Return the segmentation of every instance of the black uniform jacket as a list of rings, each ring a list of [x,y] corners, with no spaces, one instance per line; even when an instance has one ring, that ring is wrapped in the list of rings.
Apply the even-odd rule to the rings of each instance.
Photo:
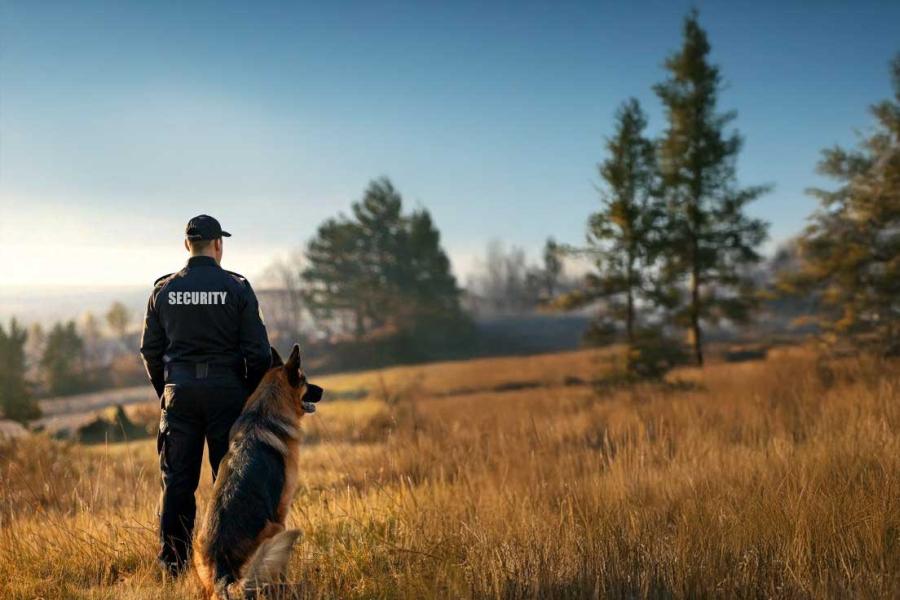
[[[149,299],[143,329],[140,351],[148,374],[158,396],[163,397],[167,366],[176,364],[195,365],[204,363],[214,369],[231,369],[245,379],[249,392],[254,389],[270,365],[271,355],[266,329],[261,317],[257,299],[248,281],[241,275],[222,269],[212,257],[199,256],[190,258],[185,269],[159,278]]]

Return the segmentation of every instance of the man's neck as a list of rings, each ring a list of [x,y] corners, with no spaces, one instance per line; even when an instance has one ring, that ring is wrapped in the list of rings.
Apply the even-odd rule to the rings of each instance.
[[[200,258],[209,259],[213,261],[220,266],[218,261],[214,255],[203,253],[199,253],[197,254],[191,254],[189,259],[195,259]]]

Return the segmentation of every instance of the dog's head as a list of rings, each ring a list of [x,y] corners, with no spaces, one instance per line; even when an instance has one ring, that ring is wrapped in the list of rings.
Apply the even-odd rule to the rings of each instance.
[[[276,349],[272,347],[272,368],[281,369],[290,387],[296,408],[310,413],[315,411],[315,405],[322,397],[324,389],[319,386],[309,383],[302,369],[299,344],[295,344],[286,362],[282,360]]]

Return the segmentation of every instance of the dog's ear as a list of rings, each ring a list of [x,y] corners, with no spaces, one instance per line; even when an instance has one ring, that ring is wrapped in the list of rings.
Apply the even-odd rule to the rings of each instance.
[[[274,346],[270,346],[271,352],[271,366],[272,368],[276,367],[280,367],[284,365],[284,363],[280,355],[277,350]]]
[[[287,369],[299,370],[301,366],[300,349],[299,344],[294,344],[294,345],[287,361],[284,365],[284,368]]]
[[[291,385],[295,387],[299,386],[300,380],[301,359],[300,358],[300,348],[298,344],[295,344],[287,361],[284,365],[283,368]]]

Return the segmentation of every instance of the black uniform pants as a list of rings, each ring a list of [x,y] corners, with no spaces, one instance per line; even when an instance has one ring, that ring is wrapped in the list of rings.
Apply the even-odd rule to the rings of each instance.
[[[162,491],[159,509],[161,546],[159,558],[173,569],[184,568],[190,554],[191,540],[196,512],[195,491],[200,479],[204,439],[208,447],[209,460],[214,480],[221,461],[228,448],[228,434],[243,407],[247,394],[242,381],[236,375],[201,379],[191,378],[179,378],[165,386],[157,445],[162,476]]]

